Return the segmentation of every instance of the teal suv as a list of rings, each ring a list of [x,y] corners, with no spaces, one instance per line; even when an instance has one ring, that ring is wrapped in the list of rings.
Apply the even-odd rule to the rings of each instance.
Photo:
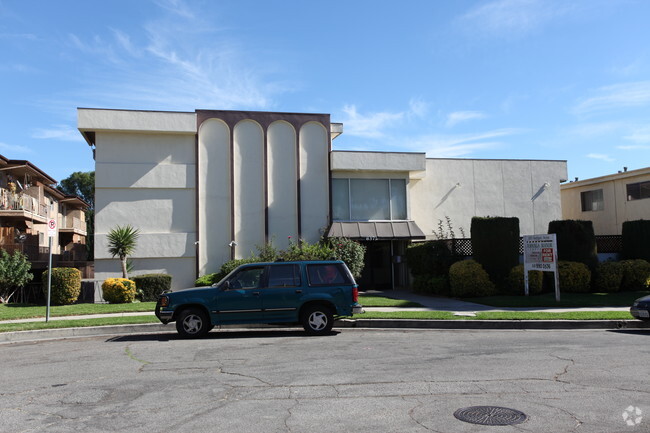
[[[270,324],[301,324],[308,333],[313,335],[326,334],[331,331],[335,317],[350,316],[364,312],[358,301],[358,287],[344,261],[298,261],[293,262],[253,263],[240,266],[214,285],[182,290],[164,294],[159,297],[155,312],[159,320],[164,324],[175,322],[178,333],[184,337],[202,337],[216,325],[261,323]]]

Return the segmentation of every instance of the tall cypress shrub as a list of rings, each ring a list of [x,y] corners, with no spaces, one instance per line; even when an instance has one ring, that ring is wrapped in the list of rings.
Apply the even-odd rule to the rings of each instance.
[[[563,261],[581,262],[588,266],[591,271],[594,272],[598,263],[597,250],[596,242],[592,222],[583,220],[556,220],[549,223],[548,234],[556,234],[558,253],[558,260]]]
[[[643,259],[650,262],[650,220],[636,220],[634,221],[627,221],[622,224],[622,255],[623,259]]]
[[[481,264],[495,284],[501,285],[513,267],[519,264],[519,240],[520,236],[519,225],[519,219],[515,217],[473,217],[471,223],[471,234],[473,259]]]

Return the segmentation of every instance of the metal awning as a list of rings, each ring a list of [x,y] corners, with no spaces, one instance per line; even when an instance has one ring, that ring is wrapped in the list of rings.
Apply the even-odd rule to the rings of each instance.
[[[391,221],[369,222],[352,222],[340,221],[338,222],[333,222],[327,234],[327,237],[344,237],[357,240],[401,240],[424,239],[426,236],[414,221]]]

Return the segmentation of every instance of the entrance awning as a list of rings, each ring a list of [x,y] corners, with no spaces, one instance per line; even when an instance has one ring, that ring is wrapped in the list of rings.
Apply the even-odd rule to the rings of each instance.
[[[327,234],[327,237],[344,237],[356,240],[366,240],[370,241],[379,240],[402,240],[425,239],[425,235],[414,221],[393,221],[371,222],[333,222]]]

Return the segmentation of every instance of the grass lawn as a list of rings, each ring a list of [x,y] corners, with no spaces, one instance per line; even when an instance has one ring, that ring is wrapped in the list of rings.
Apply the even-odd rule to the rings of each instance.
[[[394,307],[405,308],[422,307],[422,305],[418,303],[410,301],[402,300],[398,300],[384,297],[359,294],[359,303],[365,307]]]
[[[89,319],[67,320],[59,320],[46,322],[42,321],[37,322],[17,323],[0,323],[0,332],[7,332],[64,328],[86,327],[131,324],[156,323],[160,323],[155,316],[131,316],[129,317],[121,317],[101,318]],[[175,329],[172,324],[171,330]]]
[[[100,314],[111,313],[154,311],[155,307],[155,302],[136,302],[138,303],[118,304],[98,304],[86,303],[62,306],[52,306],[50,310],[50,316],[54,317],[76,315]],[[46,307],[29,304],[0,304],[0,320],[7,320],[45,317],[46,313]]]
[[[561,293],[561,302],[556,302],[554,293],[547,293],[539,295],[529,296],[499,296],[472,298],[466,298],[462,300],[497,307],[606,307],[627,307],[631,306],[634,300],[643,296],[649,295],[650,291],[637,291],[635,292],[601,293]]]
[[[353,319],[401,319],[430,320],[633,320],[634,318],[626,311],[621,312],[615,311],[591,312],[589,311],[557,313],[537,312],[480,312],[476,314],[476,317],[454,316],[452,312],[436,311],[403,311],[399,312],[368,312],[361,315],[355,315]]]

